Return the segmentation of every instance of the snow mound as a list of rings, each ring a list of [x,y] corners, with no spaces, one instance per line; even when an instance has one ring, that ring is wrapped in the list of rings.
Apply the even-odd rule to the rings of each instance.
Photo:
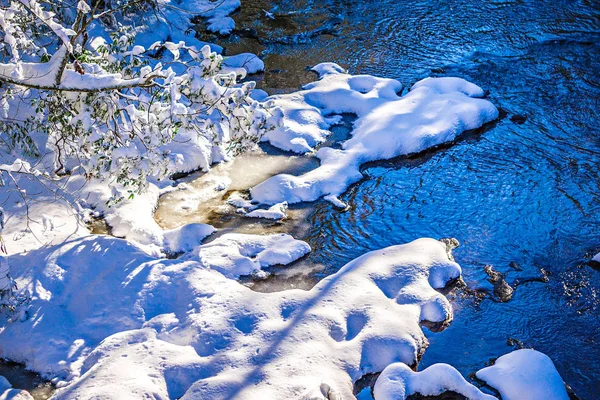
[[[197,248],[190,257],[197,260],[206,267],[220,272],[227,277],[236,278],[242,275],[249,275],[266,267],[277,265],[286,265],[302,257],[311,251],[309,245],[286,234],[270,235],[258,235],[236,234],[231,233],[223,235],[211,242]]]
[[[250,53],[242,53],[237,55],[226,57],[224,56],[223,65],[230,68],[235,69],[241,68],[245,70],[247,74],[253,74],[264,71],[264,62],[254,54]]]
[[[477,378],[481,379],[500,393],[503,400],[533,400],[546,399],[565,400],[569,398],[562,379],[550,358],[542,353],[531,349],[520,349],[505,355],[497,359],[494,365],[480,370],[476,374]]]
[[[319,81],[306,85],[302,91],[287,95],[275,96],[268,98],[284,109],[283,126],[266,134],[264,138],[279,148],[299,152],[309,152],[329,134],[328,128],[338,120],[327,116],[344,113],[352,113],[358,116],[350,139],[344,142],[341,149],[321,148],[316,154],[321,162],[320,167],[301,176],[285,174],[277,175],[254,187],[251,191],[252,198],[262,203],[273,204],[285,201],[291,204],[306,201],[313,201],[325,196],[335,199],[351,185],[362,178],[360,170],[361,165],[373,161],[392,158],[422,151],[453,140],[464,131],[478,128],[498,117],[498,111],[494,105],[481,97],[484,93],[481,88],[460,78],[428,78],[416,83],[408,94],[400,97],[396,94],[403,88],[398,81],[365,75],[349,76],[338,66],[327,64],[314,67],[322,76]]]
[[[167,252],[172,253],[189,252],[201,244],[202,240],[216,231],[216,230],[212,225],[194,223],[192,224],[188,224],[181,227],[170,230],[164,232],[164,247]]]
[[[157,41],[170,41],[176,43],[184,41],[189,45],[195,46],[199,49],[207,43],[198,40],[195,35],[193,19],[198,16],[202,17],[206,22],[206,27],[209,31],[221,34],[229,34],[235,27],[234,20],[228,16],[240,7],[240,0],[221,0],[217,2],[210,0],[175,0],[171,1],[165,0],[159,0],[156,7],[159,12],[154,9],[137,16],[142,20],[137,31],[135,44],[148,48]],[[222,47],[210,43],[212,50],[221,53]]]
[[[496,400],[496,397],[485,394],[476,387],[465,380],[461,374],[454,368],[447,364],[434,364],[420,372],[414,372],[406,365],[402,363],[394,363],[387,367],[378,378],[374,387],[374,396],[376,400],[403,400],[412,395],[417,394],[424,396],[437,396],[449,391],[452,391],[460,394],[471,400]]]

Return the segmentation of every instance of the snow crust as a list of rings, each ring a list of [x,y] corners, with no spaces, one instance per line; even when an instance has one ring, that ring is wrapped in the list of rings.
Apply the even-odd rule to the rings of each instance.
[[[521,349],[505,355],[497,359],[494,365],[477,371],[476,376],[498,391],[501,395],[503,400],[531,400],[548,399],[565,400],[569,399],[565,386],[551,359],[543,353],[530,349]]]
[[[344,142],[341,149],[325,147],[318,150],[316,155],[321,161],[320,167],[301,176],[282,174],[275,176],[256,186],[251,190],[252,198],[262,203],[273,204],[285,201],[291,204],[306,201],[314,201],[326,195],[338,204],[338,198],[349,186],[362,178],[360,165],[373,161],[392,158],[418,152],[453,140],[464,131],[474,129],[497,118],[499,113],[494,105],[481,97],[485,93],[478,86],[459,78],[428,78],[416,83],[407,94],[401,97],[396,94],[403,88],[398,81],[365,75],[349,76],[337,65],[329,63],[317,65],[314,69],[322,75],[320,80],[305,86],[302,91],[287,95],[275,96],[268,98],[283,108],[284,116],[283,126],[266,134],[264,139],[282,149],[297,152],[309,152],[329,135],[328,127],[339,122],[339,113],[352,113],[358,116],[352,132],[352,138]]]

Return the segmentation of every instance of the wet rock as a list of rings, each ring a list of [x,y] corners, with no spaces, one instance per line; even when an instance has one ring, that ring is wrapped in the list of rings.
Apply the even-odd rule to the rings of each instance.
[[[525,346],[520,340],[513,338],[509,337],[507,340],[507,345],[509,346],[516,347],[516,349],[521,349],[525,348]]]
[[[483,267],[485,272],[489,277],[488,281],[493,284],[494,287],[493,292],[494,296],[501,302],[506,302],[510,300],[514,292],[514,288],[509,285],[505,279],[505,274],[495,271],[491,265],[487,265]]]
[[[452,250],[460,246],[460,242],[457,239],[453,238],[442,238],[438,240],[446,245],[446,251],[450,260],[454,261],[453,255],[452,254]]]
[[[508,266],[517,271],[523,271],[523,270],[520,265],[516,262],[515,261],[511,261]]]
[[[526,122],[527,118],[525,115],[515,114],[510,117],[511,122],[520,125]]]

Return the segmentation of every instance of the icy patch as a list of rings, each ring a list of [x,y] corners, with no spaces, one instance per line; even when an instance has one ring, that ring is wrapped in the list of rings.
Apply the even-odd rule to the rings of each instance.
[[[497,359],[494,365],[480,370],[476,374],[477,378],[481,379],[500,393],[503,400],[536,400],[543,399],[568,400],[569,398],[562,379],[556,369],[551,359],[542,353],[531,349],[520,349],[505,355]]]
[[[435,364],[420,372],[414,372],[406,365],[402,363],[394,363],[387,367],[378,378],[374,387],[374,396],[376,400],[403,400],[412,395],[417,394],[424,396],[437,396],[449,391],[452,391],[460,394],[471,400],[496,400],[496,397],[485,394],[476,387],[465,380],[461,374],[452,366],[445,364]]]
[[[228,277],[233,278],[254,273],[265,267],[276,265],[286,265],[302,257],[311,251],[309,245],[286,234],[272,235],[225,234],[211,242],[201,246],[196,249],[190,259],[198,259],[200,263],[208,268],[216,270]]]
[[[273,204],[285,201],[291,204],[306,201],[313,201],[324,196],[339,196],[351,185],[362,178],[360,165],[373,161],[392,158],[418,152],[453,140],[464,131],[475,129],[498,117],[498,109],[488,101],[480,98],[484,93],[481,88],[460,78],[427,78],[415,84],[409,93],[401,97],[396,94],[403,88],[398,81],[365,75],[351,76],[333,64],[322,64],[313,68],[322,75],[319,81],[306,85],[302,91],[287,95],[273,96],[268,99],[284,109],[283,126],[266,134],[264,138],[279,148],[299,152],[309,152],[329,134],[328,128],[337,120],[325,117],[333,114],[352,113],[358,116],[350,139],[342,144],[342,149],[322,148],[316,154],[322,163],[319,168],[299,176],[284,174],[277,175],[256,186],[251,190],[252,198],[262,203]]]
[[[246,217],[255,218],[262,218],[276,220],[281,220],[287,218],[287,213],[286,213],[288,206],[287,202],[281,202],[283,203],[278,203],[265,210],[261,209],[257,209],[250,212],[246,214]]]

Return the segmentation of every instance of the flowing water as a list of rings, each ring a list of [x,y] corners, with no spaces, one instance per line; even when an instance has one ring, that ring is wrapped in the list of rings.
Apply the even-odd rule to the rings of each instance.
[[[484,366],[489,359],[507,353],[517,344],[536,348],[551,357],[562,376],[581,399],[600,399],[600,271],[588,261],[600,248],[600,2],[547,0],[440,1],[352,0],[242,0],[242,7],[235,17],[237,30],[229,37],[204,36],[224,46],[226,54],[253,51],[265,59],[267,73],[257,77],[260,86],[271,94],[293,91],[316,77],[305,68],[326,61],[337,62],[354,74],[365,73],[394,78],[408,86],[425,76],[460,76],[489,91],[489,99],[502,110],[502,119],[483,131],[467,135],[455,145],[422,155],[368,165],[364,170],[365,178],[341,197],[350,207],[343,212],[322,201],[303,208],[300,238],[310,242],[314,252],[281,276],[255,285],[256,290],[275,290],[295,286],[307,287],[365,252],[423,237],[456,237],[462,244],[454,253],[468,287],[451,292],[456,317],[448,329],[438,333],[427,332],[431,344],[421,362],[420,369],[437,362],[448,362],[467,375]],[[486,264],[505,274],[507,283],[516,288],[511,300],[496,297],[483,269]],[[303,276],[304,265],[314,267]],[[287,270],[283,268],[272,271],[277,275]]]

